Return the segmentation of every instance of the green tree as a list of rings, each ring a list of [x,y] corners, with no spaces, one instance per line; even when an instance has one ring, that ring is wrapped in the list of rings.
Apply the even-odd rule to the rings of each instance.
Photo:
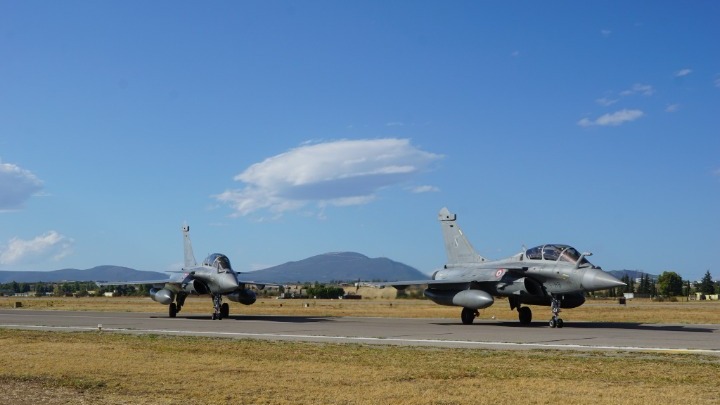
[[[715,292],[715,286],[710,273],[709,270],[707,270],[701,281],[700,285],[699,286],[699,292],[703,293],[704,294],[714,294]]]
[[[658,279],[658,294],[665,296],[677,296],[682,295],[683,281],[681,276],[675,272],[666,271],[661,274]]]

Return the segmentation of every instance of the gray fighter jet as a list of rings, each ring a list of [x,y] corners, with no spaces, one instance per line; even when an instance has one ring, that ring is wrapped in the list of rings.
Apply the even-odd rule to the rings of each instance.
[[[214,309],[212,316],[213,320],[229,316],[229,305],[221,302],[224,295],[230,300],[246,305],[252,305],[256,300],[255,292],[247,288],[248,285],[255,285],[261,290],[267,285],[278,285],[271,283],[262,283],[241,279],[231,266],[228,257],[222,254],[216,253],[209,255],[201,265],[197,265],[192,248],[189,232],[189,226],[185,225],[183,229],[184,243],[184,266],[181,271],[174,272],[167,280],[158,280],[100,283],[96,283],[101,286],[114,285],[145,285],[150,284],[154,285],[150,290],[150,297],[155,301],[165,305],[169,305],[169,317],[174,318],[181,310],[188,295],[192,294],[201,295],[209,294],[212,298]]]
[[[528,249],[506,259],[490,260],[478,255],[456,222],[456,215],[444,208],[438,213],[449,263],[434,273],[431,280],[402,281],[377,284],[381,287],[393,286],[401,290],[411,285],[428,285],[423,294],[437,304],[462,307],[461,318],[463,324],[471,324],[481,309],[491,306],[494,302],[494,297],[507,297],[511,310],[517,309],[520,323],[529,324],[532,319],[531,309],[525,305],[551,306],[552,316],[549,322],[550,327],[563,327],[563,320],[558,316],[562,308],[576,308],[585,302],[584,292],[602,290],[624,285],[621,281],[590,263],[587,258],[591,253],[580,253],[571,246],[559,244],[547,244]]]

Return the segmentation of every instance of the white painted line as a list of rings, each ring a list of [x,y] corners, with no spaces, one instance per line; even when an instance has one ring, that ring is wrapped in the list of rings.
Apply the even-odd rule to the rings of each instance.
[[[532,343],[478,341],[427,339],[384,338],[349,336],[337,336],[265,333],[233,332],[196,331],[176,330],[150,329],[103,328],[103,332],[138,333],[176,334],[185,335],[197,335],[260,338],[295,339],[304,340],[320,340],[339,341],[344,340],[358,342],[379,343],[432,344],[459,344],[478,347],[517,347],[551,349],[611,350],[626,351],[667,352],[707,354],[720,355],[720,350],[712,349],[671,348],[657,347],[623,346],[595,345],[565,344]],[[33,329],[89,331],[97,331],[97,327],[72,327],[0,324],[0,327],[28,329]]]

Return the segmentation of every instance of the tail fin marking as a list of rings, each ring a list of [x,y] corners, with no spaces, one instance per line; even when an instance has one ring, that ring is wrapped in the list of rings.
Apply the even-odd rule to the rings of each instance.
[[[183,230],[184,244],[184,268],[189,268],[194,267],[198,264],[195,259],[189,234],[189,226],[186,224],[184,224],[182,230]]]
[[[465,236],[460,228],[456,223],[457,216],[449,211],[447,208],[442,208],[439,213],[438,218],[441,224],[446,252],[448,259],[448,264],[475,263],[479,263],[487,260],[478,254]]]

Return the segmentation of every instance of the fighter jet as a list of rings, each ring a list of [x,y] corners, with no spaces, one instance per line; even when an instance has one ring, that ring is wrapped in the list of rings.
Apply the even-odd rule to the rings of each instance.
[[[551,307],[552,316],[549,322],[550,327],[563,328],[563,320],[558,316],[562,308],[576,308],[585,302],[584,292],[603,290],[626,284],[587,261],[590,252],[580,253],[571,246],[560,244],[546,244],[531,248],[505,259],[491,260],[479,255],[467,239],[456,222],[457,217],[446,208],[441,208],[438,218],[441,224],[448,261],[443,268],[435,271],[430,280],[401,281],[377,284],[381,287],[392,286],[402,290],[411,285],[428,285],[423,294],[437,304],[462,307],[461,318],[463,324],[471,324],[481,309],[487,308],[494,303],[494,297],[507,297],[511,310],[517,309],[520,324],[530,324],[532,320],[531,308],[523,305],[542,305]]]
[[[214,310],[212,320],[219,320],[229,316],[229,304],[221,302],[225,295],[229,300],[246,305],[252,305],[256,300],[255,292],[247,288],[248,285],[255,285],[261,290],[267,285],[278,285],[271,283],[262,283],[241,279],[238,273],[233,270],[227,256],[217,253],[209,255],[200,265],[196,263],[189,234],[189,225],[183,225],[184,247],[184,266],[181,271],[174,272],[167,280],[155,280],[105,283],[96,283],[101,286],[116,285],[145,285],[150,284],[154,285],[150,290],[150,297],[155,301],[165,305],[169,305],[169,317],[174,318],[181,310],[189,294],[204,295],[209,294],[212,298]]]

